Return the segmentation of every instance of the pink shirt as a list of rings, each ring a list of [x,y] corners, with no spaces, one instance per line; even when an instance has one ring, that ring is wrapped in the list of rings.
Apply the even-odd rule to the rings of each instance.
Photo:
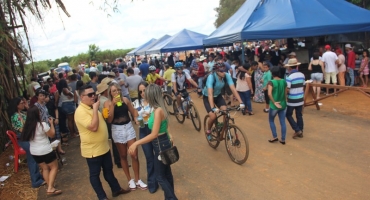
[[[247,78],[251,78],[251,76],[249,74],[245,73],[245,78],[244,80],[240,79],[239,75],[237,78],[236,86],[236,90],[238,91],[243,92],[250,90],[249,86],[246,80]]]

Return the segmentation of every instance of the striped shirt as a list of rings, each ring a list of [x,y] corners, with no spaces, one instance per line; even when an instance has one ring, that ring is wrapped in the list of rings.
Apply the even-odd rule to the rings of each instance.
[[[290,74],[286,77],[287,87],[289,90],[287,98],[288,98],[287,103],[288,106],[302,106],[304,103],[304,93],[305,77],[303,73],[299,72],[296,70],[292,70]]]

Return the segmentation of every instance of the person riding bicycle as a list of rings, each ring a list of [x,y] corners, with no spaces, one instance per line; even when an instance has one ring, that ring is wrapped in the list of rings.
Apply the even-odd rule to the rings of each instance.
[[[155,84],[157,79],[161,79],[161,80],[165,81],[165,79],[161,77],[157,72],[156,74],[156,67],[153,65],[152,64],[149,68],[149,73],[146,78],[146,82],[149,84]]]
[[[175,67],[176,72],[173,73],[171,78],[173,90],[174,93],[177,98],[178,106],[178,110],[179,112],[183,111],[183,109],[181,103],[181,96],[187,97],[188,94],[186,90],[186,78],[193,86],[198,87],[198,86],[188,73],[183,71],[183,63],[181,62],[176,62]]]
[[[226,110],[226,103],[221,93],[222,88],[225,86],[225,80],[230,87],[233,94],[239,102],[241,102],[239,107],[242,109],[246,107],[242,102],[242,101],[238,93],[235,88],[232,78],[229,73],[226,73],[227,70],[225,65],[222,60],[218,60],[214,65],[211,73],[207,77],[206,83],[202,91],[203,95],[203,102],[207,112],[209,116],[207,131],[207,136],[208,140],[211,140],[211,128],[216,118],[216,114],[221,110]]]

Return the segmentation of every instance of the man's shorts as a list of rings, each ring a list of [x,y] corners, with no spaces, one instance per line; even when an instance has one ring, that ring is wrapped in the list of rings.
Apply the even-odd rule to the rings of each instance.
[[[226,103],[221,94],[220,93],[217,97],[213,97],[214,101],[214,103],[219,109],[222,106],[226,106]],[[208,100],[208,96],[203,96],[203,102],[207,112],[208,113],[212,111],[212,109],[210,105]]]

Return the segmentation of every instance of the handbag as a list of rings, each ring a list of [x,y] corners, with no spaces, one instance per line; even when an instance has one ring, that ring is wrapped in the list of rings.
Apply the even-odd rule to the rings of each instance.
[[[159,146],[160,153],[159,151],[160,160],[163,164],[168,165],[170,165],[176,163],[179,159],[179,154],[176,146],[172,146],[172,147],[163,151],[162,151],[160,147],[160,143],[158,139],[159,138],[157,138]]]

